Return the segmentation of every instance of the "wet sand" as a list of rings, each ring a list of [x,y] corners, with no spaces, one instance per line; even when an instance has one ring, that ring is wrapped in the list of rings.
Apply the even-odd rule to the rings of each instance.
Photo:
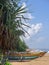
[[[49,54],[47,53],[42,57],[40,57],[36,59],[32,60],[28,62],[11,62],[12,65],[49,65]]]

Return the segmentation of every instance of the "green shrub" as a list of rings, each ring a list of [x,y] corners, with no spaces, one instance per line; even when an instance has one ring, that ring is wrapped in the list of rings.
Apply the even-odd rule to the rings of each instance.
[[[11,65],[10,62],[6,61],[4,65]]]

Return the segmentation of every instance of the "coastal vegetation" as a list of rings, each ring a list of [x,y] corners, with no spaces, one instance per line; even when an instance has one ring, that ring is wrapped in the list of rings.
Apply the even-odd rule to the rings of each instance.
[[[20,6],[18,4],[20,2],[19,0],[6,0],[4,1],[4,0],[0,0],[0,48],[2,51],[4,55],[5,52],[8,52],[9,50],[15,50],[16,49],[17,50],[19,45],[20,46],[19,48],[22,47],[21,45],[23,45],[24,46],[24,48],[27,48],[27,46],[26,45],[25,42],[21,40],[20,36],[22,36],[22,35],[25,36],[25,32],[28,32],[24,30],[24,29],[22,25],[29,27],[29,26],[28,26],[22,22],[22,19],[25,19],[26,20],[26,19],[23,14],[25,14],[27,11],[26,11],[26,7],[24,7],[20,4]],[[26,46],[26,47],[25,47]]]
[[[11,51],[16,51],[21,52],[19,51],[24,51],[29,47],[25,44],[24,40],[22,41],[20,37],[23,36],[25,36],[25,31],[28,35],[28,33],[23,27],[23,26],[30,27],[28,25],[23,23],[22,21],[27,19],[29,18],[25,18],[24,15],[26,12],[27,14],[27,9],[25,6],[24,8],[22,4],[21,6],[20,0],[0,0],[0,52],[4,55],[5,55],[6,51],[8,56],[8,52]],[[5,58],[3,55],[3,60]]]

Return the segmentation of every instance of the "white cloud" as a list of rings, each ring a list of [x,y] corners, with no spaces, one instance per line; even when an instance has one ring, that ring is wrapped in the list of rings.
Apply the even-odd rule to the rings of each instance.
[[[35,17],[30,14],[32,13],[26,13],[25,12],[24,17],[30,19],[34,19]]]
[[[32,13],[23,13],[22,15],[22,13],[18,15],[15,17],[20,17],[24,16],[24,18],[33,19],[36,18],[30,14]],[[26,20],[27,20],[28,19],[26,19]]]
[[[49,51],[47,52],[48,54],[49,52]]]
[[[26,39],[28,39],[33,35],[37,34],[41,29],[42,27],[42,23],[39,23],[30,25],[32,27],[28,29],[27,28],[27,32],[31,35],[29,36],[26,32]]]
[[[26,35],[26,39],[28,39],[33,35],[37,34],[40,30],[42,26],[42,23],[33,24],[27,23],[25,24],[30,24],[28,25],[32,28],[26,28],[25,26],[21,26],[31,35],[29,36],[26,32],[25,37]],[[30,14],[32,13],[24,13],[22,14],[17,15],[17,16],[22,17],[22,15],[24,16],[24,18],[32,19],[36,18]],[[25,8],[26,7],[26,3],[24,2],[23,1],[21,9]],[[25,23],[23,19],[22,18],[22,22]]]

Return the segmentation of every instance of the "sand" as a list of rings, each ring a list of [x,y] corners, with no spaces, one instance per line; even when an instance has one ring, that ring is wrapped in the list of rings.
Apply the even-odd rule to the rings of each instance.
[[[28,62],[11,62],[12,65],[49,65],[49,54],[47,52],[44,56],[36,59],[32,60]]]

